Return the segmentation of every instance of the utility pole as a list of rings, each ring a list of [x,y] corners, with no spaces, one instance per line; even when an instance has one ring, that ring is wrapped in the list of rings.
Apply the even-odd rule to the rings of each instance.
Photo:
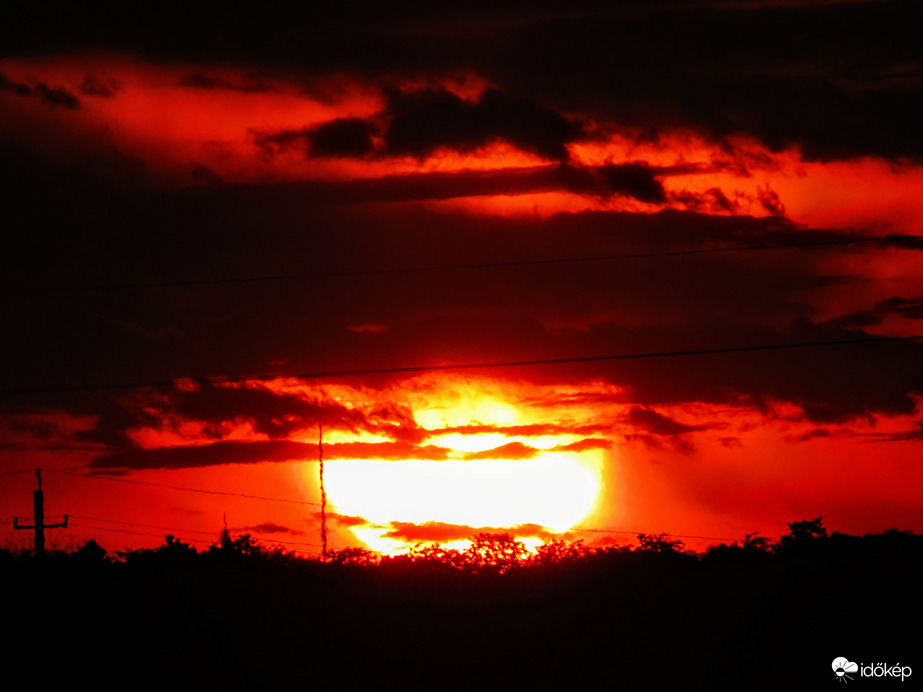
[[[323,447],[322,439],[323,435],[322,418],[319,418],[318,425],[318,448],[319,470],[319,482],[322,502],[321,505],[321,524],[322,558],[326,562],[327,554],[326,506],[326,495],[324,483],[324,470]]]
[[[19,525],[18,518],[14,516],[14,530],[25,530],[30,529],[34,531],[34,554],[36,558],[43,558],[45,551],[45,546],[44,529],[49,528],[67,528],[67,515],[64,515],[64,523],[56,524],[44,524],[44,513],[42,483],[40,469],[36,468],[36,475],[38,488],[33,491],[33,526]]]

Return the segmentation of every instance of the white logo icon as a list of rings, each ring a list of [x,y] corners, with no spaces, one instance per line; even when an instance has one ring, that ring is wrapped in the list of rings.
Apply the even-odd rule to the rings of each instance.
[[[845,683],[852,679],[847,673],[857,673],[859,668],[855,662],[851,662],[847,659],[843,657],[838,657],[832,661],[832,667],[836,675],[839,682],[843,682]]]

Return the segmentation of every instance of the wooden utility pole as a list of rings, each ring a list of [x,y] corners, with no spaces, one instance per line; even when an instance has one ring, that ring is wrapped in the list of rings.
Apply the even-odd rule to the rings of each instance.
[[[64,515],[64,523],[56,524],[44,524],[44,513],[42,483],[40,469],[36,468],[36,474],[38,488],[33,491],[33,526],[20,525],[18,521],[18,517],[14,517],[14,530],[25,530],[30,529],[34,531],[34,551],[35,557],[40,558],[44,556],[45,550],[44,528],[67,528],[67,515]]]
[[[323,448],[322,435],[323,437],[322,419],[319,419],[318,426],[318,448],[319,470],[319,482],[322,502],[321,505],[321,525],[322,557],[325,561],[327,557],[327,541],[326,518],[326,495],[324,483],[324,469]]]

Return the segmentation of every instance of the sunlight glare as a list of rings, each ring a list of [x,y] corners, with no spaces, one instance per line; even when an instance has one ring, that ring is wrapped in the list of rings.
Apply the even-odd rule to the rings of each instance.
[[[510,527],[528,523],[538,524],[554,531],[564,531],[579,522],[592,508],[600,483],[600,471],[575,454],[545,454],[529,460],[488,459],[467,461],[455,460],[438,461],[414,460],[387,462],[372,460],[341,460],[328,463],[325,473],[327,494],[333,504],[344,514],[359,515],[376,524],[397,521],[417,523],[442,522],[478,527]]]

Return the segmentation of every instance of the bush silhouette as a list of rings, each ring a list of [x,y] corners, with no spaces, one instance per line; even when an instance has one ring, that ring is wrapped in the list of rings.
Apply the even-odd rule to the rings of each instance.
[[[472,540],[471,545],[465,553],[465,568],[478,573],[491,572],[502,574],[520,564],[527,553],[525,545],[520,541],[516,540],[509,534],[501,534],[481,533]]]

